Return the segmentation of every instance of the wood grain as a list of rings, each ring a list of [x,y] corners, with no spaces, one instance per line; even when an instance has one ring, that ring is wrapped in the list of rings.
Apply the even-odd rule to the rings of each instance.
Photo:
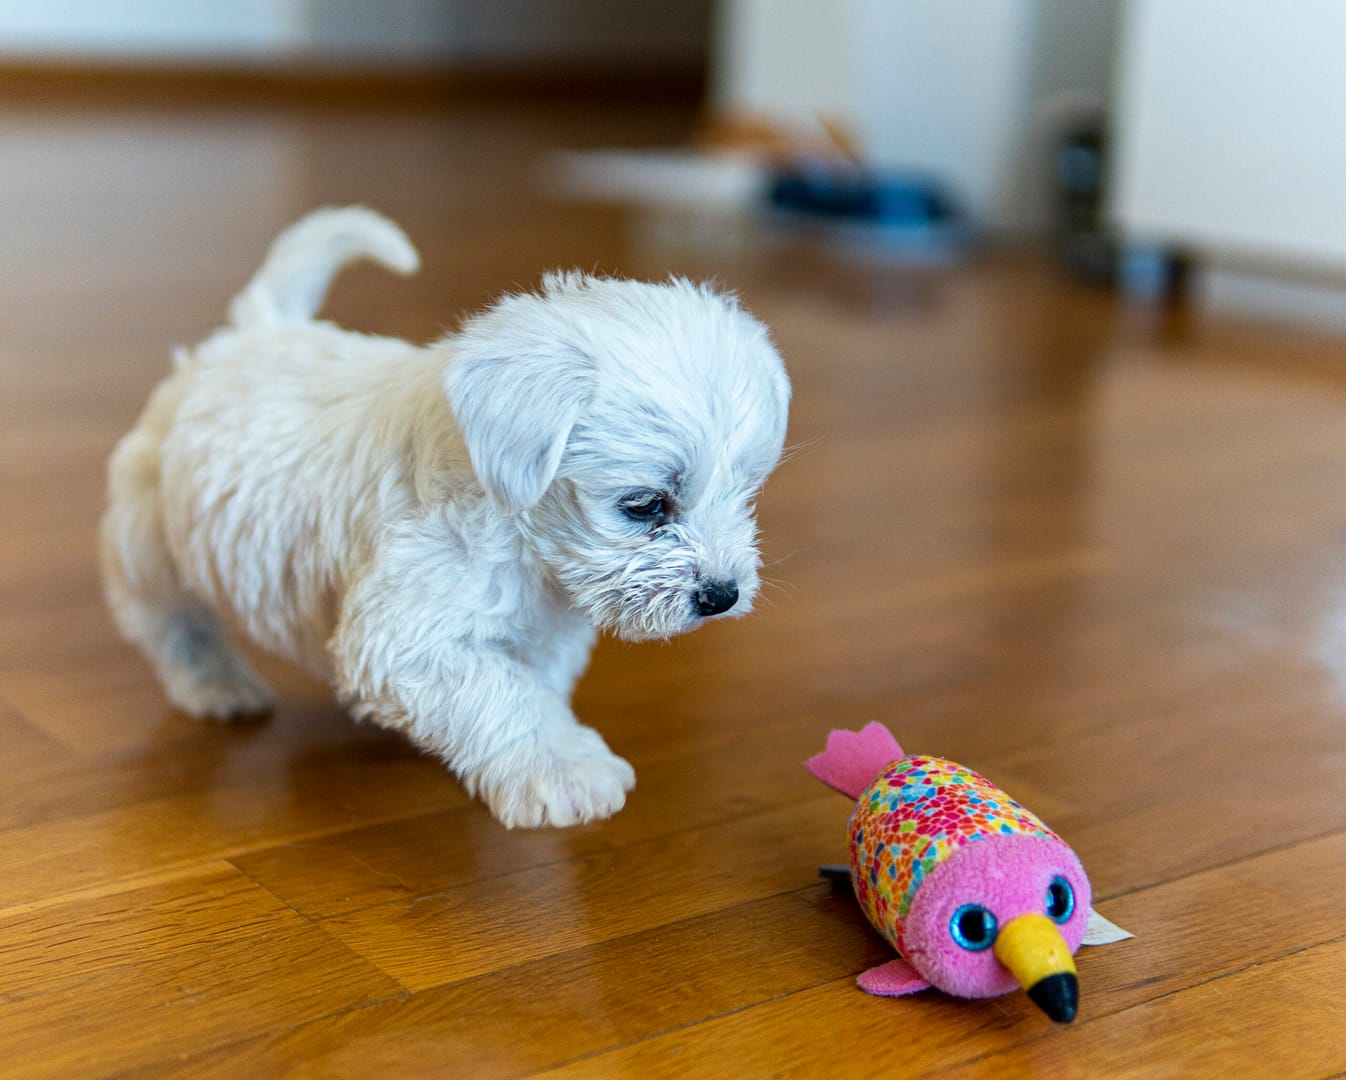
[[[868,1076],[1326,1076],[1346,1070],[1346,967],[1339,899],[1346,887],[1346,354],[1337,339],[1129,307],[1108,292],[1074,286],[1032,252],[992,252],[943,268],[852,262],[823,246],[740,227],[693,227],[614,205],[567,201],[540,181],[553,148],[678,145],[699,121],[685,105],[512,100],[406,109],[106,102],[87,108],[63,101],[1,101],[0,510],[0,1074],[20,1076]],[[753,616],[659,646],[601,642],[575,705],[637,769],[639,785],[616,820],[557,832],[504,832],[434,760],[343,715],[325,688],[259,655],[280,702],[267,722],[236,726],[200,725],[168,708],[140,657],[117,639],[100,599],[93,544],[106,455],[166,368],[171,347],[208,334],[278,228],[315,205],[358,201],[386,210],[416,238],[426,269],[408,281],[357,268],[337,281],[328,311],[346,325],[428,341],[466,312],[556,266],[719,278],[770,324],[795,382],[789,455],[760,499],[767,588]],[[800,768],[832,727],[887,721],[905,746],[965,760],[1036,809],[1081,851],[1102,909],[1137,939],[1081,955],[1082,1016],[1057,1031],[1020,994],[977,1004],[926,994],[900,1001],[866,998],[853,977],[888,955],[849,899],[816,882],[816,865],[841,859],[847,804]]]
[[[1013,1077],[1025,1076],[1179,1076],[1272,1075],[1296,1080],[1340,1075],[1346,1065],[1346,1047],[1340,1035],[1346,1028],[1346,1003],[1341,996],[1338,973],[1346,957],[1346,940],[1294,953],[1269,964],[1249,967],[1196,986],[1185,994],[1155,1000],[1101,1019],[1091,1032],[1086,1028],[1058,1033],[1054,1038],[1032,1041],[966,1066],[934,1073],[940,1076]],[[1231,1009],[1231,1001],[1247,1003],[1247,1009]]]
[[[222,1077],[309,1070],[338,1075],[367,1071],[395,1075],[431,1073],[468,1077],[520,1074],[583,1058],[607,1047],[648,1039],[651,1034],[681,1028],[848,975],[856,957],[880,963],[885,946],[854,915],[854,907],[816,886],[802,892],[783,894],[531,961],[378,1005],[345,1012],[305,1026],[204,1054],[185,1063],[193,1075]],[[819,905],[836,917],[818,920]]]
[[[106,892],[18,914],[0,914],[0,932],[6,945],[6,994],[0,1013],[0,1043],[5,1049],[5,1068],[15,1075],[97,1075],[162,1060],[209,1045],[228,1044],[280,1025],[289,1026],[329,1011],[405,993],[393,979],[355,956],[229,866],[202,866],[178,879],[124,891]],[[307,971],[305,987],[295,986],[283,974],[289,968]]]
[[[1082,992],[1080,1017],[1072,1029],[1056,1029],[1020,995],[980,1003],[956,1003],[927,994],[903,1002],[855,1001],[849,979],[820,985],[694,1026],[641,1040],[603,1056],[579,1059],[546,1075],[714,1075],[717,1061],[752,1061],[769,1045],[771,1075],[804,1077],[821,1075],[841,1061],[846,1075],[874,1075],[891,1062],[895,1046],[900,1046],[902,1075],[940,1074],[949,1062],[982,1063],[1004,1059],[1002,1075],[1039,1075],[1040,1049],[1066,1037],[1088,1043],[1086,1032],[1097,1024],[1104,1031],[1121,1016],[1159,1010],[1234,974],[1324,949],[1330,952],[1342,944],[1338,900],[1346,880],[1346,841],[1339,835],[1173,882],[1098,905],[1104,914],[1137,933],[1136,940],[1084,950],[1078,958]],[[1146,1063],[1176,1062],[1173,1075],[1221,1075],[1188,1066],[1184,1055],[1136,1048],[1118,1075],[1143,1075]],[[1335,1037],[1343,1028],[1325,1024],[1346,1006],[1339,989],[1326,988],[1322,1001],[1305,1006],[1305,1022],[1324,1022],[1323,1037]],[[1110,1075],[1107,1056],[1090,1054],[1078,1061],[1064,1053],[1046,1056],[1068,1075]],[[1275,1024],[1249,1023],[1241,1045],[1244,1056],[1259,1055],[1282,1034]],[[1254,1015],[1267,1007],[1253,999],[1240,999]],[[1226,1035],[1238,1021],[1226,1012],[1221,1022]],[[1280,915],[1293,907],[1295,926],[1286,926]],[[1305,896],[1304,882],[1313,882],[1312,897]],[[1323,1058],[1336,1061],[1340,1045]]]

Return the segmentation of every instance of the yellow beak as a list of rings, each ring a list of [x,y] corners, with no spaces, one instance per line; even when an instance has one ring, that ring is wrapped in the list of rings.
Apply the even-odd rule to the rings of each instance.
[[[1014,976],[1030,997],[1053,1021],[1067,1024],[1074,1019],[1078,1004],[1078,981],[1073,956],[1055,923],[1043,914],[1031,913],[1016,917],[1002,927],[994,945],[994,955]]]

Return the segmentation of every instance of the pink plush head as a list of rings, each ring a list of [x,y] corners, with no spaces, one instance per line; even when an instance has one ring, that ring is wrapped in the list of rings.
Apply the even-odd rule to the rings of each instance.
[[[996,933],[1017,916],[1032,913],[1049,916],[1056,924],[1071,954],[1079,947],[1085,932],[1091,900],[1090,885],[1080,862],[1071,849],[1058,840],[1040,836],[1006,835],[990,836],[967,843],[944,859],[917,889],[903,927],[903,951],[910,965],[930,984],[948,993],[969,998],[991,997],[1010,992],[1018,986],[1015,976],[997,959],[993,945]]]

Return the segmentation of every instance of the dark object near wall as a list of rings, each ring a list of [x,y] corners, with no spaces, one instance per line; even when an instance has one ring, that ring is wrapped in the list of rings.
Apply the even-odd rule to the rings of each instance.
[[[1097,282],[1112,282],[1116,278],[1118,253],[1116,241],[1103,224],[1103,206],[1106,142],[1101,123],[1086,122],[1066,131],[1055,149],[1053,174],[1055,187],[1057,255],[1065,267],[1076,276]]]
[[[1137,300],[1165,303],[1181,299],[1188,269],[1188,260],[1181,253],[1159,245],[1122,245],[1107,227],[1104,219],[1107,167],[1107,136],[1101,120],[1088,120],[1067,130],[1056,147],[1053,172],[1056,186],[1056,247],[1061,264],[1074,276],[1090,282],[1119,285],[1125,293]]]
[[[857,252],[887,257],[941,261],[963,254],[968,239],[962,215],[954,200],[938,184],[924,179],[885,172],[849,162],[807,161],[782,166],[774,173],[768,187],[767,202],[779,223],[815,228]]]

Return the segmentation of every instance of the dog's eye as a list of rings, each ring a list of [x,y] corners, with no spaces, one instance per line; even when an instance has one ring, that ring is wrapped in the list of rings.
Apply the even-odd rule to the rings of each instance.
[[[656,521],[664,517],[667,509],[667,499],[664,494],[656,492],[640,492],[623,500],[620,507],[624,514],[634,520],[642,522]]]

